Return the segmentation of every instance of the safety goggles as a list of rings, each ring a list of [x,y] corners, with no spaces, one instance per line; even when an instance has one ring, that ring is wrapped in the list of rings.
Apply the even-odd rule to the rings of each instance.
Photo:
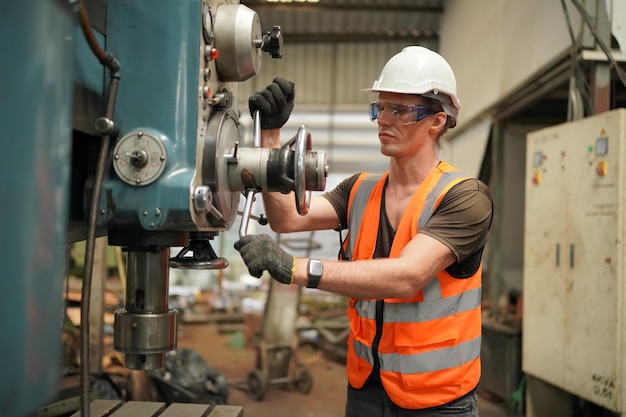
[[[397,120],[401,122],[405,125],[416,123],[420,121],[426,117],[436,113],[426,105],[408,104],[388,103],[372,102],[370,105],[370,120],[374,122],[381,117],[383,112],[386,112],[393,120]]]

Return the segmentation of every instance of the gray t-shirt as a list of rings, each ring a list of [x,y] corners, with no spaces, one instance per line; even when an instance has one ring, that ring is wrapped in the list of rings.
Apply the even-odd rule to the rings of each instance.
[[[461,182],[450,189],[446,194],[428,222],[419,232],[427,235],[437,240],[448,247],[457,258],[457,262],[449,267],[448,271],[451,275],[461,278],[471,276],[476,270],[480,262],[483,250],[492,221],[493,203],[490,191],[486,185],[476,179],[472,178]],[[347,228],[347,210],[350,193],[360,174],[356,174],[343,180],[335,189],[322,195],[331,203],[336,211],[340,220],[342,229]],[[395,233],[387,217],[384,204],[381,204],[381,218],[374,258],[388,257]]]

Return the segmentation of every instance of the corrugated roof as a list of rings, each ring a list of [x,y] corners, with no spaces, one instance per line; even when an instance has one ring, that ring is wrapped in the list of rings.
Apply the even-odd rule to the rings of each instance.
[[[316,42],[366,42],[396,40],[407,40],[414,43],[427,39],[438,38],[440,22],[444,0],[319,0],[318,4],[293,0],[289,2],[282,1],[272,2],[265,0],[242,0],[241,4],[248,6],[258,14],[262,24],[263,31],[267,32],[275,25],[281,26],[285,40],[291,43]]]

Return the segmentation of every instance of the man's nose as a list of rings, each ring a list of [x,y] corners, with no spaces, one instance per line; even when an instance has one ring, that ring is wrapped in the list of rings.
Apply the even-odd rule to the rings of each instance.
[[[392,124],[393,120],[393,119],[389,113],[391,113],[383,110],[378,112],[377,122],[379,126],[382,125],[388,126]]]

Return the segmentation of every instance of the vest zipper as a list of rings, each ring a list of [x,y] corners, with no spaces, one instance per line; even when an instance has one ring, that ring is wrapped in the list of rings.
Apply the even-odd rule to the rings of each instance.
[[[377,300],[376,303],[376,310],[375,314],[376,330],[374,338],[372,342],[372,353],[374,361],[372,372],[368,378],[368,382],[372,378],[374,374],[378,374],[374,377],[377,381],[381,378],[379,377],[380,367],[380,361],[378,353],[378,349],[382,335],[383,326],[383,322],[384,300]]]

